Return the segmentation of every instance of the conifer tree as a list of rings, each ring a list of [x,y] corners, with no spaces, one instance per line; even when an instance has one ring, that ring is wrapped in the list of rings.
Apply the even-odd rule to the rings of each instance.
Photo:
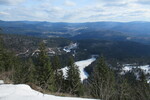
[[[35,83],[36,81],[35,71],[36,72],[35,66],[31,58],[28,58],[30,59],[26,62],[26,66],[27,72],[26,71],[27,75],[27,79],[26,82],[29,83],[27,82],[31,83]]]
[[[12,74],[15,74],[13,76],[13,80],[15,84],[20,84],[27,83],[25,81],[27,76],[26,72],[27,74],[27,69],[25,68],[25,64],[23,62],[19,61],[18,62],[17,60],[16,65],[14,69],[16,71]]]
[[[61,68],[61,66],[60,61],[58,56],[54,56],[53,63],[52,61],[53,69],[53,70],[58,71],[56,70]]]
[[[4,53],[3,49],[2,36],[0,34],[0,72],[2,72],[4,67],[3,54]]]
[[[44,43],[41,43],[39,49],[40,50],[37,60],[37,79],[38,83],[42,88],[47,89],[51,91],[54,91],[55,89],[54,82],[55,84],[54,77],[54,70],[53,72],[52,67],[50,61],[50,60],[46,51],[46,48]]]
[[[65,86],[65,82],[62,70],[58,69],[57,73],[57,77],[55,73],[55,81],[56,91],[59,92],[66,92],[64,90]]]
[[[114,93],[114,85],[115,87],[114,79],[114,75],[113,73],[109,68],[105,62],[103,57],[101,57],[98,62],[98,63],[95,67],[93,73],[90,77],[88,81],[89,81],[89,86],[91,91],[91,95],[95,98],[101,99],[104,100],[109,100],[113,97]]]
[[[13,65],[14,65],[13,59],[14,60],[13,58],[14,56],[12,53],[7,51],[4,47],[4,43],[2,37],[2,35],[0,35],[0,72],[2,72],[3,70],[3,72],[11,70]]]
[[[4,48],[3,47],[3,41],[1,33],[0,35],[0,49]]]
[[[137,100],[150,100],[150,86],[147,82],[146,77],[143,71],[139,74],[140,78],[139,76],[139,83],[138,81],[136,89],[137,97],[138,97]]]
[[[60,61],[58,56],[54,56],[53,62],[52,63],[55,76],[55,81],[56,91],[58,92],[62,92],[64,87],[64,78],[62,70],[60,69],[61,67]]]
[[[71,94],[81,95],[80,94],[80,90],[81,84],[80,77],[80,73],[78,68],[79,67],[75,65],[74,62],[73,58],[70,58],[69,64],[68,65],[67,76],[66,81],[67,79],[67,88],[68,86],[67,91]]]
[[[117,86],[116,92],[117,90],[116,94],[117,93],[115,97],[117,98],[114,100],[132,100],[131,94],[132,92],[131,88],[129,84],[126,79],[125,79],[121,77],[120,76],[118,84],[116,84]]]

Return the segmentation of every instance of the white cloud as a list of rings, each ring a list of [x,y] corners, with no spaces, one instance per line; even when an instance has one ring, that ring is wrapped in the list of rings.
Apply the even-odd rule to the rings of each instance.
[[[0,12],[0,15],[11,15],[9,13],[5,12]]]
[[[146,5],[150,5],[150,0],[137,0],[137,3]]]
[[[62,0],[60,3],[60,0],[32,0],[32,1],[33,4],[29,6],[29,5],[25,3],[23,5],[25,6],[19,5],[11,6],[1,7],[0,12],[0,19],[3,20],[31,20],[57,22],[82,22],[101,21],[141,21],[150,21],[150,6],[141,4],[142,3],[137,3],[137,0],[93,0],[91,4],[91,2],[86,4],[80,4],[80,1],[89,1],[87,0],[77,0],[76,3],[75,3],[70,0]],[[12,4],[12,0],[6,0],[0,0],[1,5],[3,1],[3,5],[4,3],[4,1],[8,3],[8,1],[11,1]],[[16,1],[17,4],[24,0],[13,0],[14,3]],[[67,8],[71,6],[76,6],[69,9]],[[33,1],[36,2],[36,6],[33,2]],[[29,0],[28,1],[28,3],[32,2]],[[9,17],[8,15],[9,13]]]
[[[69,6],[76,6],[76,3],[72,1],[68,0],[65,0],[64,5]]]
[[[13,5],[24,2],[26,0],[0,0],[0,5],[6,5],[4,4],[9,5]]]

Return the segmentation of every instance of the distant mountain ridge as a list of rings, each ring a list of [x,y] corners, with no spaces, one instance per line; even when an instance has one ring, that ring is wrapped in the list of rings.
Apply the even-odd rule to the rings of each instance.
[[[17,34],[22,34],[34,36],[43,37],[64,37],[74,39],[79,39],[99,38],[101,39],[102,38],[105,40],[126,40],[146,43],[150,43],[150,30],[149,25],[150,27],[150,22],[108,22],[95,22],[77,23],[71,23],[59,22],[53,23],[55,22],[50,22],[42,21],[44,22],[36,21],[0,21],[0,27],[3,29],[4,33]]]

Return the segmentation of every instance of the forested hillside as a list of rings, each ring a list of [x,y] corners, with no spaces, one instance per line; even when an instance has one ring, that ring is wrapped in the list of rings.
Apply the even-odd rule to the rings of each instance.
[[[61,43],[55,41],[60,38],[53,39],[54,42],[48,45],[47,41],[43,41],[44,38],[37,38],[22,36],[21,38],[17,38],[17,35],[8,37],[7,36],[1,36],[0,49],[0,55],[1,53],[0,60],[0,79],[4,80],[6,83],[23,84],[29,84],[32,88],[44,93],[53,93],[59,95],[68,95],[82,97],[95,98],[105,100],[149,100],[150,87],[148,82],[147,84],[148,75],[139,69],[138,74],[138,80],[137,77],[134,70],[133,71],[122,74],[121,65],[117,62],[112,62],[117,64],[113,68],[109,60],[105,60],[103,56],[98,57],[95,63],[93,63],[93,67],[90,72],[86,79],[82,82],[81,80],[79,67],[74,63],[74,58],[77,56],[72,56],[71,52],[68,53],[71,54],[67,56],[67,52],[64,56],[66,63],[61,63],[65,60],[59,55],[55,54],[50,57],[47,51],[47,46],[55,47],[56,45],[61,47],[63,39],[57,40]],[[19,45],[21,49],[23,47],[19,44],[21,40],[24,48],[26,45],[30,48],[34,42],[38,44],[38,53],[34,56],[29,56],[24,59],[20,56],[16,56],[15,53],[13,55],[12,47],[11,49],[6,41],[9,37],[13,45]],[[90,42],[84,41],[79,41],[79,46],[75,49],[77,53],[79,48],[81,52],[87,49],[90,55],[95,52],[91,52],[86,48],[84,48],[84,42],[88,43],[88,47],[91,49],[97,48],[99,52],[99,45],[103,48],[107,47],[107,46],[113,49],[110,45],[113,42],[92,40],[93,41],[87,40]],[[65,77],[61,69],[63,65],[67,66],[66,75]],[[98,48],[94,47],[94,48],[91,47],[98,45]],[[93,43],[94,41],[95,45],[89,43]],[[56,43],[55,46],[51,44]],[[123,90],[125,92],[119,92]],[[29,46],[27,45],[32,44]],[[106,50],[108,49],[103,49]]]
[[[16,52],[16,51],[18,52],[22,51],[22,52],[29,49],[33,50],[37,49],[38,46],[40,42],[44,41],[48,47],[53,48],[59,47],[63,47],[69,45],[71,41],[67,39],[61,38],[43,38],[33,37],[25,35],[15,35],[7,34],[3,34],[3,37],[4,43],[6,47],[6,48],[11,49]]]
[[[82,23],[53,23],[49,22],[31,21],[0,21],[0,27],[3,29],[4,33],[13,34],[20,34],[33,36],[40,37],[64,37],[74,39],[92,39],[92,38],[108,40],[120,40],[133,41],[142,43],[146,44],[150,44],[150,31],[148,26],[150,25],[150,22],[129,22],[125,23],[121,22],[100,22]]]
[[[127,35],[121,33],[119,32],[112,35],[113,31],[93,31],[89,33],[83,30],[84,34],[77,35],[73,38],[51,37],[38,37],[25,35],[9,34],[1,34],[0,49],[0,79],[5,81],[5,83],[22,84],[28,84],[34,89],[43,93],[51,93],[62,96],[66,96],[66,95],[78,97],[83,97],[100,99],[105,100],[149,100],[150,88],[149,82],[150,75],[149,77],[150,72],[149,71],[150,45],[142,43],[127,40]],[[81,61],[88,58],[92,56],[90,60]],[[142,69],[142,64],[148,67]],[[0,33],[3,33],[2,29]]]
[[[47,48],[47,53],[48,51],[50,55],[56,55],[54,54],[61,55],[74,55],[76,60],[80,60],[85,59],[89,57],[94,54],[95,55],[104,55],[107,59],[111,59],[113,58],[121,61],[134,60],[135,59],[139,61],[139,59],[145,59],[145,63],[149,63],[148,59],[150,58],[150,52],[149,54],[150,48],[150,46],[149,45],[136,42],[120,40],[116,41],[116,39],[112,40],[94,39],[87,39],[71,40],[64,38],[52,37],[54,38],[43,38],[30,36],[22,35],[3,34],[3,40],[6,48],[12,51],[17,55],[19,56],[30,57],[34,55],[38,52],[38,47],[40,42],[44,42]],[[71,46],[72,43],[77,43],[77,47],[70,51],[71,52],[66,52],[67,49],[71,48],[66,46]]]
[[[105,55],[105,57],[109,58],[107,59],[115,58],[119,60],[120,58],[120,60],[132,58],[142,58],[142,60],[145,56],[145,58],[149,58],[150,56],[149,49],[150,51],[150,45],[147,45],[135,42],[127,41],[112,41],[96,39],[88,39],[84,40],[79,40],[78,39],[79,45],[80,43],[79,48],[85,50],[85,52],[89,52],[91,54]]]

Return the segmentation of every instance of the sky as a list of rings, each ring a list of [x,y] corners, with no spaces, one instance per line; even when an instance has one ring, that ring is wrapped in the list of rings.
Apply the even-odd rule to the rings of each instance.
[[[11,21],[22,21],[26,20],[31,21],[40,21],[59,22],[87,22],[106,21],[126,22],[135,21],[150,21],[150,0],[0,0],[0,20]]]

